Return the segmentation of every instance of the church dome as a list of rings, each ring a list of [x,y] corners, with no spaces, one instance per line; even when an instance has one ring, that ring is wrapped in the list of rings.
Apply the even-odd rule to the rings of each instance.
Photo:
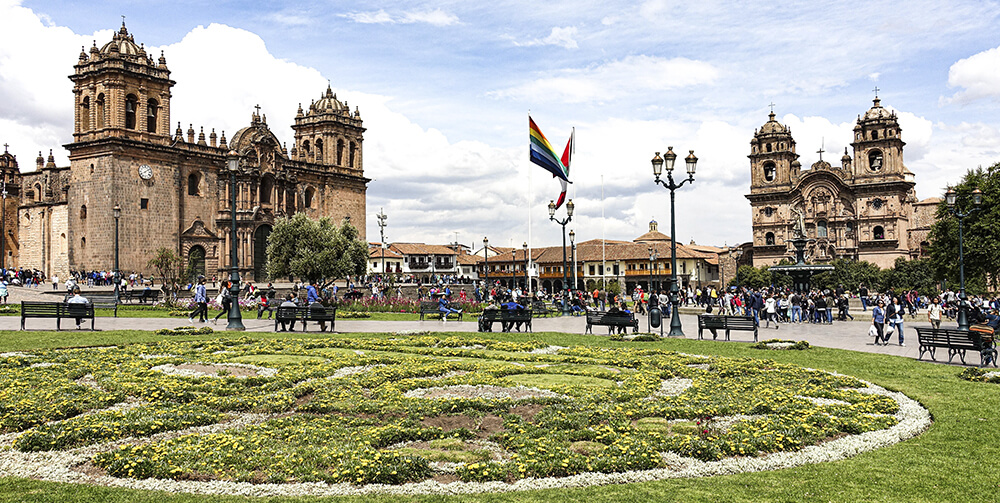
[[[769,115],[769,119],[760,129],[760,134],[787,133],[787,128],[775,120],[775,115],[772,111]]]
[[[888,119],[893,117],[894,114],[880,105],[880,99],[876,97],[873,101],[873,105],[865,114],[862,120]]]
[[[134,39],[132,35],[128,34],[127,30],[123,21],[122,28],[114,35],[112,40],[106,44],[100,49],[100,53],[105,56],[112,55],[123,55],[135,57],[146,57],[145,50],[138,45],[134,43]]]
[[[345,111],[347,110],[346,106],[338,100],[328,84],[328,88],[324,94],[322,94],[320,99],[311,105],[311,111],[318,113],[336,112]]]

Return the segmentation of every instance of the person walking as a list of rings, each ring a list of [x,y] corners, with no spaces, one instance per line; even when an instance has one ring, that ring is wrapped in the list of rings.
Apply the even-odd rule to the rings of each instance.
[[[890,324],[897,333],[899,346],[905,346],[904,342],[903,325],[903,317],[905,313],[904,309],[900,301],[899,297],[893,297],[893,304],[887,307],[887,317]],[[886,345],[888,342],[888,335],[883,339]]]
[[[777,312],[777,303],[775,297],[770,294],[764,302],[765,324],[766,322],[765,328],[768,328],[772,320],[775,325],[775,329],[779,328]]]
[[[932,301],[932,302],[928,308],[928,319],[933,329],[940,329],[942,310],[939,297],[935,296]]]
[[[203,323],[207,321],[208,312],[207,303],[207,294],[204,277],[199,277],[198,284],[195,288],[194,300],[197,304],[197,306],[193,312],[189,315],[189,322],[194,323],[194,318],[197,314],[199,323]]]
[[[227,315],[232,307],[233,301],[232,295],[230,289],[232,282],[231,280],[227,280],[222,283],[222,290],[220,293],[222,309],[213,320],[213,324],[217,323],[218,319],[224,315]]]
[[[872,312],[872,323],[876,330],[875,339],[874,344],[877,346],[881,344],[884,338],[887,339],[884,335],[884,327],[886,312],[884,303],[880,300],[878,300],[876,305],[874,305]]]

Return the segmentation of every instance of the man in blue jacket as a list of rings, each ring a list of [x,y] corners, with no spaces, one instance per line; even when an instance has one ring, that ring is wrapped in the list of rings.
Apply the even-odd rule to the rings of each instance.
[[[194,316],[198,315],[198,321],[202,323],[206,322],[208,313],[207,304],[208,301],[204,277],[198,277],[198,284],[195,288],[194,300],[197,304],[196,308],[189,316],[189,322],[194,323]]]

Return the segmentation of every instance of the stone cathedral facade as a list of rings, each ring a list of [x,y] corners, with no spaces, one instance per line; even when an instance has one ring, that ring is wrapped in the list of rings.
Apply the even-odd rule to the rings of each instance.
[[[302,211],[313,218],[350,219],[364,240],[367,179],[364,175],[362,149],[364,129],[359,111],[338,100],[329,87],[305,110],[300,106],[294,118],[294,143],[290,152],[277,139],[258,108],[250,113],[249,124],[229,137],[189,126],[184,132],[179,121],[171,134],[171,89],[174,84],[163,53],[156,60],[134,41],[124,24],[109,43],[81,52],[73,73],[74,135],[68,145],[70,166],[56,167],[50,152],[49,162],[38,161],[35,171],[21,174],[21,203],[17,213],[19,242],[17,265],[65,277],[72,270],[109,270],[113,267],[115,222],[113,207],[122,209],[118,224],[120,270],[153,273],[146,265],[154,250],[164,247],[174,250],[201,274],[223,276],[228,272],[231,218],[230,174],[226,169],[227,152],[235,151],[241,160],[236,185],[238,267],[244,278],[260,281],[264,276],[265,247],[275,219]]]
[[[790,129],[776,121],[772,110],[767,122],[755,133],[750,145],[751,188],[748,197],[751,204],[753,233],[753,260],[755,266],[774,265],[784,258],[792,258],[793,248],[790,243],[794,226],[801,219],[811,240],[806,251],[811,262],[827,262],[839,257],[871,262],[884,268],[892,266],[897,257],[916,258],[922,256],[938,198],[919,202],[916,197],[914,174],[904,166],[902,132],[895,113],[883,108],[877,96],[871,108],[857,118],[851,152],[845,150],[838,166],[820,158],[807,169],[802,168]]]

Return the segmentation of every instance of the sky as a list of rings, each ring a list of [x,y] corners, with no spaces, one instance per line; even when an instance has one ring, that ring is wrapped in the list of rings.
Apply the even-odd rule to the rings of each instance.
[[[904,163],[916,176],[918,198],[939,196],[970,169],[1000,161],[1000,2],[977,0],[723,2],[717,0],[425,2],[356,1],[26,1],[0,0],[0,139],[18,159],[22,171],[32,170],[37,152],[52,149],[59,166],[69,165],[64,145],[72,141],[73,101],[71,75],[81,47],[107,43],[122,22],[151,55],[164,54],[175,84],[171,101],[171,122],[230,134],[247,125],[257,103],[277,137],[291,145],[293,119],[299,103],[306,107],[330,85],[340,100],[359,110],[365,126],[364,169],[368,178],[367,237],[378,241],[377,212],[386,212],[386,241],[481,245],[484,236],[497,246],[550,246],[562,243],[561,226],[548,220],[547,203],[558,196],[559,182],[528,160],[528,113],[560,153],[574,127],[577,135],[568,191],[577,209],[566,231],[575,230],[578,242],[599,238],[631,240],[647,231],[651,219],[670,235],[669,192],[654,183],[650,158],[671,146],[682,158],[692,149],[699,159],[695,180],[676,191],[677,241],[722,246],[751,240],[749,141],[773,108],[778,120],[791,128],[804,168],[817,160],[821,146],[835,164],[851,141],[855,120],[871,106],[876,85],[884,107],[897,111],[905,143]]]

